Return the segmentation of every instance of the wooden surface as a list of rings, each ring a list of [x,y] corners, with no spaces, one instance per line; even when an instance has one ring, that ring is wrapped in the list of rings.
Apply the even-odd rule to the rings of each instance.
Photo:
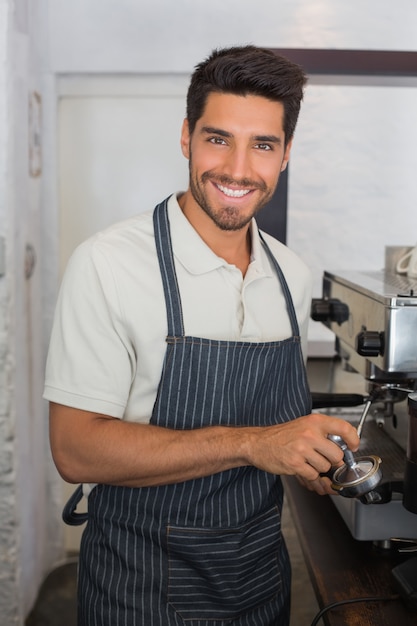
[[[332,603],[354,598],[374,596],[394,596],[397,592],[392,583],[391,570],[407,557],[375,547],[372,542],[356,541],[351,535],[329,496],[320,496],[303,488],[294,477],[287,477],[283,480],[287,499],[292,515],[320,609]],[[386,602],[358,603],[336,608],[326,613],[320,621],[319,625],[336,626],[417,626],[417,613],[407,609],[401,599]]]

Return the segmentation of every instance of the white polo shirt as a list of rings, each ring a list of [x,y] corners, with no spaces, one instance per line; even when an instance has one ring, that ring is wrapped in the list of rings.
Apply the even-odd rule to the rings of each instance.
[[[94,236],[79,246],[70,259],[62,283],[56,309],[47,362],[44,396],[47,400],[80,409],[145,423],[150,419],[161,375],[166,346],[167,325],[165,299],[156,252],[151,211],[114,225]],[[251,224],[252,246],[251,262],[244,278],[239,270],[216,255],[204,242],[185,217],[174,195],[169,198],[168,211],[176,269],[181,297],[186,335],[212,339],[257,342],[282,340],[291,335],[291,329],[284,297],[276,274],[260,240],[255,221]],[[285,246],[268,235],[263,234],[286,277],[292,296],[302,337],[305,355],[311,299],[311,277],[307,266]]]

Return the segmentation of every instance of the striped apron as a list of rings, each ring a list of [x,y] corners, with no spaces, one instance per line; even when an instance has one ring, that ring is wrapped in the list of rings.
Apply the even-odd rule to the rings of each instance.
[[[280,478],[250,466],[246,466],[175,484],[145,488],[133,488],[98,485],[89,496],[87,525],[82,538],[79,569],[79,626],[288,626],[291,576],[288,554],[281,533],[282,484]],[[155,207],[154,230],[167,307],[168,331],[166,356],[151,420],[152,424],[172,429],[191,429],[220,424],[230,426],[266,426],[285,422],[310,412],[310,397],[302,355],[297,321],[289,289],[275,258],[264,243],[281,282],[292,327],[292,336],[286,340],[259,343],[212,340],[184,335],[181,304],[174,266],[166,202]]]

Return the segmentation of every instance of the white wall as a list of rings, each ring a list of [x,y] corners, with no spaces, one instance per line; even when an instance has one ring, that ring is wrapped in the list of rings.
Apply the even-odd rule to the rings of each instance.
[[[40,400],[45,345],[40,345],[41,325],[46,344],[58,282],[58,245],[57,96],[56,83],[59,74],[134,73],[188,73],[214,46],[249,43],[272,47],[313,47],[417,50],[417,3],[413,0],[349,0],[210,0],[152,0],[37,0],[0,0],[0,235],[6,238],[7,275],[0,277],[0,499],[0,614],[5,624],[21,623],[45,572],[61,552],[59,484],[55,470],[51,470],[46,431],[46,408]],[[306,99],[305,118],[301,117],[290,183],[290,245],[313,257],[316,264],[340,265],[350,259],[376,264],[384,243],[413,243],[416,238],[416,212],[414,95],[394,96],[380,90],[377,101],[372,93],[313,89]],[[43,95],[43,174],[41,179],[27,176],[27,95],[36,89]],[[336,207],[328,221],[330,237],[343,228],[343,237],[327,248],[315,237],[323,227],[323,200]],[[366,235],[366,243],[371,239],[376,253],[371,257],[357,237],[359,214],[361,225],[368,219],[377,226],[376,235]],[[34,275],[29,281],[24,278],[25,244],[33,244],[38,256]],[[355,140],[346,131],[346,119],[365,136]],[[329,185],[315,182],[322,168],[328,171]],[[336,130],[327,130],[329,112],[337,125]],[[372,184],[359,173],[368,169]],[[401,230],[393,230],[399,213]],[[388,221],[394,227],[387,232],[383,225]],[[343,127],[341,145],[339,131]]]
[[[51,465],[44,406],[41,396],[43,380],[44,357],[43,353],[41,279],[40,265],[37,261],[29,273],[30,259],[41,257],[40,210],[41,176],[35,171],[38,165],[37,148],[39,138],[38,125],[29,125],[29,98],[37,109],[39,102],[40,86],[42,1],[30,6],[27,0],[16,1],[1,0],[0,7],[0,236],[5,245],[3,274],[0,278],[0,562],[0,612],[2,624],[21,623],[36,597],[41,579],[60,553],[60,542],[48,533],[48,487]],[[28,158],[31,145],[32,159]]]
[[[11,374],[9,330],[11,321],[9,304],[10,282],[4,274],[6,257],[5,244],[9,231],[7,204],[8,193],[7,184],[7,166],[9,142],[8,138],[9,92],[9,74],[7,70],[9,21],[10,17],[8,4],[0,1],[0,239],[2,250],[0,261],[2,268],[0,279],[0,444],[1,448],[0,459],[0,563],[0,606],[5,606],[6,600],[10,595],[12,613],[17,611],[17,600],[15,592],[16,584],[16,559],[10,558],[16,550],[16,534],[11,532],[14,523],[15,515],[14,478],[13,439],[10,435],[9,427],[11,396],[9,382]]]
[[[210,0],[178,0],[174,3],[169,0],[120,0],[116,3],[111,0],[53,0],[50,4],[51,47],[50,52],[51,69],[57,72],[187,72],[215,46],[239,43],[252,43],[271,47],[354,48],[416,50],[417,5],[413,0],[399,0],[397,4],[384,0],[281,0]]]

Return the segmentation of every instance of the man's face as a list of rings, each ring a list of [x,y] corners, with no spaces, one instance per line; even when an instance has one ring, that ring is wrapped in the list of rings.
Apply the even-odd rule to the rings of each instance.
[[[183,153],[189,160],[190,180],[186,206],[192,210],[203,210],[221,230],[239,230],[248,224],[253,216],[270,200],[275,190],[280,174],[286,167],[289,158],[291,142],[284,148],[283,114],[283,104],[255,95],[242,96],[220,93],[210,93],[203,115],[198,121],[190,138],[187,119],[182,128],[181,144]]]

